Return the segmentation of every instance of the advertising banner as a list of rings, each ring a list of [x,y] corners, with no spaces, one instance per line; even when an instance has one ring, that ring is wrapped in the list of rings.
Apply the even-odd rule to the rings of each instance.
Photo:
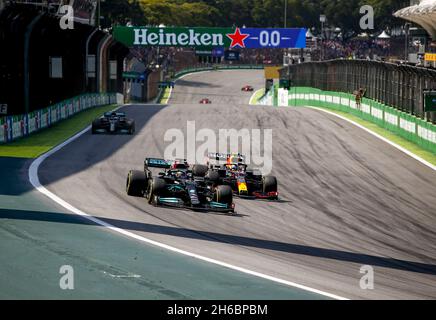
[[[240,52],[239,51],[231,50],[225,50],[225,55],[224,57],[226,61],[239,61],[240,56]]]
[[[67,106],[68,110],[67,113],[67,117],[69,117],[75,113],[73,109],[73,104],[72,100],[69,100]]]
[[[436,60],[436,53],[425,53],[425,56],[424,57],[425,61],[431,62],[435,62]]]
[[[13,116],[12,119],[12,139],[20,138],[20,137],[24,136],[25,131],[24,118],[23,116]]]
[[[212,28],[199,27],[193,28],[188,27],[162,28],[134,27],[116,26],[114,28],[113,35],[116,40],[129,47],[136,46],[163,46],[186,47],[213,47],[236,48],[250,48],[254,49],[267,48],[306,48],[306,29],[302,28]]]
[[[289,95],[289,91],[285,89],[279,88],[278,91],[278,106],[286,106],[288,105]]]
[[[40,128],[42,129],[48,127],[49,125],[49,109],[43,109],[41,112],[40,124]]]
[[[78,100],[79,99],[75,98],[73,100],[73,114],[74,114],[80,111],[79,109],[79,105]]]
[[[224,55],[224,47],[215,47],[217,48],[209,47],[205,47],[207,48],[200,47],[202,48],[198,48],[195,50],[195,54],[198,56],[207,56],[218,57],[223,57]]]
[[[436,91],[425,91],[424,94],[424,111],[427,112],[436,112]]]
[[[107,94],[87,94],[64,101],[44,109],[34,111],[28,114],[12,116],[0,117],[0,143],[7,142],[30,134],[36,132],[41,129],[48,127],[55,123],[67,118],[83,110],[85,105],[92,107],[112,103],[116,103],[116,94],[110,93],[112,94],[105,93]]]
[[[67,110],[66,105],[65,103],[61,103],[60,106],[61,113],[60,114],[60,119],[65,119],[67,116]]]
[[[8,111],[8,105],[6,104],[0,103],[0,115],[7,115]]]
[[[29,113],[28,120],[28,134],[35,132],[37,129],[37,114],[38,113],[34,112],[30,114]]]
[[[7,139],[5,140],[10,141],[12,140],[12,130],[13,124],[12,117],[7,117],[5,126],[6,126],[7,135]]]
[[[284,67],[273,66],[275,67],[265,67],[264,70],[264,74],[265,79],[279,79],[280,77],[279,70],[283,68]],[[280,85],[284,84],[282,80],[281,82]],[[286,86],[285,86],[281,86],[279,87],[286,88]],[[286,84],[289,86],[289,83]]]
[[[6,123],[4,118],[0,118],[0,142],[5,142],[6,140],[7,134],[5,124]]]
[[[55,106],[50,107],[50,124],[53,124],[57,122],[59,118],[58,114],[59,110],[58,105],[53,105]]]

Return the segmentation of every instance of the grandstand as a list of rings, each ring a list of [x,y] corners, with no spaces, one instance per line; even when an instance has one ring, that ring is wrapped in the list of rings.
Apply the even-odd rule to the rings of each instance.
[[[419,3],[410,6],[402,9],[393,14],[394,16],[410,21],[419,25],[423,27],[429,34],[434,41],[436,41],[436,0],[420,0]]]

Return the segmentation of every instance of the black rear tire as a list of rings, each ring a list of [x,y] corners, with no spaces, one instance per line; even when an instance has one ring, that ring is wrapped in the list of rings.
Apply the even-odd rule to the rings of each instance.
[[[92,128],[91,130],[92,134],[96,134],[97,133],[97,129],[99,125],[99,121],[95,120],[92,123]]]
[[[147,199],[150,204],[153,203],[155,197],[158,196],[162,195],[162,194],[165,189],[167,184],[165,180],[161,178],[157,177],[155,177],[151,179],[150,178],[148,188]]]
[[[132,135],[134,134],[135,130],[135,123],[133,120],[130,125],[130,127],[129,134]]]
[[[126,191],[129,196],[143,197],[145,191],[147,187],[147,179],[145,173],[146,172],[135,170],[131,170],[128,175],[127,177],[126,186]]]
[[[205,165],[200,165],[196,164],[198,165],[194,165],[192,169],[193,175],[197,177],[205,177],[205,176],[208,171],[208,167]]]
[[[277,192],[277,181],[276,177],[272,176],[265,176],[267,177],[263,177],[263,191],[264,193],[273,192]]]
[[[213,170],[209,170],[205,176],[207,180],[211,182],[216,183],[219,181],[220,177],[220,175],[218,171]]]
[[[215,190],[214,200],[219,203],[226,204],[227,204],[229,208],[231,208],[233,201],[233,192],[231,187],[227,185],[219,185]]]

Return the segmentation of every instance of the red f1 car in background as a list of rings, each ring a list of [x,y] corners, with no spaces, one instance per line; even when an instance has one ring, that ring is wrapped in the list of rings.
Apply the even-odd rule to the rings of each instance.
[[[255,89],[251,86],[247,85],[245,86],[240,90],[246,92],[251,92]]]
[[[205,98],[199,101],[201,102],[198,103],[203,104],[211,104],[212,103],[211,100],[207,99],[209,98]]]

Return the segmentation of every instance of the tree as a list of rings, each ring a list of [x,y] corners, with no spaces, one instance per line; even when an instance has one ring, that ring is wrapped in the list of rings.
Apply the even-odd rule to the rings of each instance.
[[[133,24],[146,25],[157,25],[164,24],[170,26],[203,26],[226,27],[236,26],[259,27],[284,27],[284,0],[108,0],[102,3],[102,11],[109,23],[124,23],[130,19]],[[391,14],[403,5],[397,0],[288,0],[287,27],[320,27],[319,16],[324,13],[328,19],[328,25],[332,27],[340,27],[346,39],[362,32],[359,25],[361,15],[359,11],[361,6],[368,4],[373,6],[375,11],[375,23],[376,31],[383,30],[388,26],[398,22]]]
[[[362,32],[359,24],[361,16],[360,15],[360,0],[321,0],[321,8],[322,12],[326,15],[328,20],[328,24],[333,27],[340,27],[343,31],[343,35],[345,39],[352,37]]]
[[[105,28],[109,27],[113,25],[120,24],[124,25],[128,22],[137,25],[143,24],[145,19],[143,11],[139,5],[138,0],[106,0],[105,2],[101,2],[101,14],[104,18],[102,21],[102,26]]]
[[[374,8],[375,22],[375,29],[380,31],[384,30],[388,27],[392,28],[394,26],[401,25],[405,23],[405,21],[401,19],[394,17],[393,14],[394,13],[405,6],[402,1],[394,0],[361,0],[361,5],[366,5],[364,4],[370,5]]]

